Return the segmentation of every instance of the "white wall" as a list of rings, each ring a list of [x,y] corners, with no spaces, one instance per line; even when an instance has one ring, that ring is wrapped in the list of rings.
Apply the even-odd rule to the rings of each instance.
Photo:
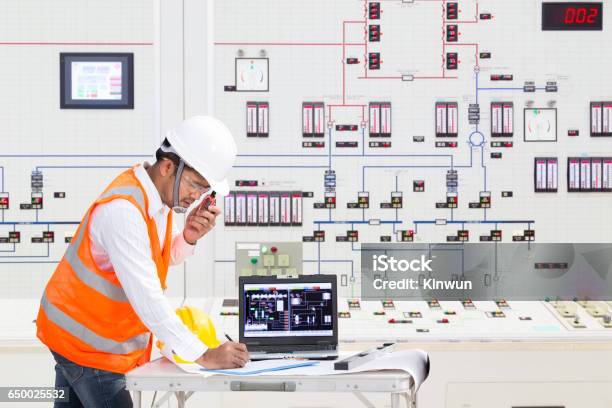
[[[2,211],[3,222],[36,221],[36,210],[19,210],[19,203],[30,201],[30,172],[40,166],[44,177],[44,208],[38,212],[38,220],[51,222],[49,228],[56,233],[56,243],[49,244],[31,244],[30,237],[41,235],[46,225],[16,225],[15,229],[23,234],[20,245],[0,244],[0,298],[39,298],[45,284],[65,249],[64,235],[75,230],[77,225],[55,225],[56,221],[79,221],[92,201],[115,175],[132,164],[151,159],[164,133],[187,116],[206,112],[206,96],[203,54],[192,53],[184,59],[184,47],[201,47],[205,25],[199,24],[183,29],[184,16],[204,13],[204,1],[83,1],[1,0],[0,5],[0,90],[0,132],[3,144],[0,154],[1,191],[10,192],[10,210]],[[59,52],[134,52],[134,110],[63,110],[59,108]],[[187,295],[203,294],[205,290],[202,275],[210,272],[211,238],[199,243],[199,255],[185,265],[174,267],[169,275],[169,296],[182,296],[184,291],[184,274],[187,273]],[[13,225],[0,223],[0,236],[7,236]],[[54,191],[65,191],[66,199],[53,199]],[[184,218],[178,215],[174,220],[181,226]]]
[[[36,210],[19,210],[19,203],[30,201],[30,173],[38,166],[55,166],[43,169],[44,183],[44,208],[38,212],[38,220],[50,222],[80,220],[89,204],[120,169],[94,168],[98,166],[129,166],[151,155],[158,139],[154,132],[154,41],[153,3],[149,1],[122,2],[72,1],[0,1],[0,58],[3,62],[0,67],[0,130],[3,142],[0,164],[4,169],[4,190],[10,193],[11,207],[3,213],[4,221],[36,221]],[[134,52],[134,110],[60,110],[59,105],[59,52]],[[0,297],[38,297],[55,264],[50,262],[59,260],[65,250],[64,233],[73,231],[77,226],[50,225],[56,236],[56,243],[49,245],[30,243],[31,236],[40,235],[46,225],[16,226],[22,233],[22,243],[15,245],[15,252],[2,252],[0,268]],[[53,191],[66,191],[66,199],[53,199]],[[0,234],[5,237],[12,226],[0,225]],[[0,250],[12,250],[12,245],[2,244]],[[131,155],[135,157],[111,157],[114,155]],[[84,168],[68,168],[77,165]]]
[[[490,0],[460,1],[459,45],[442,45],[442,14],[443,2],[381,2],[381,20],[363,22],[365,1],[287,1],[249,2],[229,0],[214,2],[214,83],[215,113],[228,123],[238,142],[239,154],[259,157],[239,157],[231,179],[258,179],[260,187],[236,190],[292,190],[313,191],[314,199],[303,199],[303,227],[227,227],[217,232],[216,260],[233,260],[235,241],[280,240],[299,241],[318,227],[314,221],[329,218],[337,223],[320,225],[327,235],[324,244],[304,243],[304,260],[322,260],[320,272],[350,276],[350,260],[358,276],[360,267],[359,244],[337,243],[334,237],[346,234],[352,220],[396,220],[395,210],[379,208],[396,188],[403,192],[404,206],[397,212],[398,230],[417,229],[414,242],[445,242],[447,235],[456,235],[462,224],[416,225],[415,220],[466,220],[471,242],[478,242],[480,235],[488,235],[495,225],[478,222],[497,220],[505,242],[511,242],[514,232],[534,227],[537,242],[612,242],[612,193],[567,193],[566,162],[569,156],[612,156],[610,138],[589,137],[589,102],[612,99],[612,84],[607,79],[611,58],[602,50],[611,39],[609,14],[604,12],[602,32],[542,32],[540,1],[531,0],[505,2]],[[365,130],[365,155],[397,155],[393,157],[362,157],[362,132],[336,132],[336,124],[361,124],[360,105],[366,105],[373,100],[392,102],[392,149],[372,149],[366,146],[370,138]],[[223,87],[235,82],[235,59],[241,50],[247,58],[257,58],[263,49],[269,59],[269,92],[225,92]],[[325,132],[325,149],[302,149],[301,106],[304,101],[322,101],[332,109],[332,129]],[[524,143],[523,110],[530,100],[537,109],[554,102],[557,112],[557,143]],[[458,148],[435,148],[435,101],[457,101],[459,106]],[[267,101],[270,105],[270,138],[246,138],[246,101]],[[507,139],[490,137],[490,104],[494,101],[514,102],[514,137]],[[559,158],[558,193],[534,193],[534,157]],[[459,176],[459,206],[456,210],[436,209],[435,204],[446,198],[445,176],[451,161]],[[337,172],[337,209],[330,211],[313,209],[313,203],[324,201],[323,173],[328,166]],[[215,293],[233,297],[236,285],[234,264],[227,262],[217,264],[214,283]],[[381,234],[395,237],[393,225],[355,225],[360,243],[379,242]],[[449,79],[422,79],[418,77],[441,75],[442,52],[458,52],[459,70],[444,72]],[[368,76],[382,79],[363,79],[365,52],[379,51],[383,62],[379,71],[368,70]],[[557,81],[559,92],[524,93],[521,89],[525,81],[534,81],[540,89],[549,81]],[[364,211],[346,208],[363,188],[370,193],[370,208]],[[477,201],[480,191],[491,191],[492,207],[486,210],[469,208],[467,203]],[[363,44],[367,24],[381,24],[381,42]],[[478,127],[468,123],[468,105],[479,102],[481,120]],[[478,129],[487,142],[482,148],[468,145],[470,134]],[[359,278],[354,285],[339,288],[342,296],[359,295]],[[513,74],[514,81],[491,82],[490,74]],[[512,140],[513,148],[491,148],[489,141]],[[359,141],[359,148],[335,148],[335,141]],[[492,13],[493,19],[470,24],[476,13]],[[319,262],[304,263],[304,273],[318,273]],[[425,180],[425,192],[413,192],[412,180]],[[342,56],[359,58],[359,65],[343,65]],[[201,15],[192,14],[186,24],[202,24]],[[491,52],[491,59],[476,59],[475,52]],[[400,81],[401,74],[414,74],[415,81]],[[568,137],[567,129],[579,129],[579,137]],[[490,159],[490,152],[503,152],[503,159]],[[479,71],[478,91],[473,67],[478,63]],[[502,191],[513,191],[514,198],[501,198]],[[415,135],[425,136],[425,143],[412,142]],[[186,51],[203,53],[202,47]],[[515,224],[505,222],[534,220]]]

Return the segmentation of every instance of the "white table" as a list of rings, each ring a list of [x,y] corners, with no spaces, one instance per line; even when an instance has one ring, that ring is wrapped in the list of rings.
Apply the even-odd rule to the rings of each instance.
[[[141,408],[141,391],[163,391],[167,393],[153,406],[160,407],[171,395],[176,395],[179,408],[184,408],[187,400],[196,392],[240,392],[251,391],[302,392],[350,392],[364,405],[369,408],[374,406],[362,393],[388,393],[391,397],[391,407],[398,408],[403,405],[409,408],[416,408],[416,390],[412,376],[404,371],[396,370],[320,376],[267,376],[263,375],[253,376],[230,376],[218,375],[207,377],[186,373],[164,358],[160,358],[135,369],[126,375],[127,390],[133,391],[134,407]]]

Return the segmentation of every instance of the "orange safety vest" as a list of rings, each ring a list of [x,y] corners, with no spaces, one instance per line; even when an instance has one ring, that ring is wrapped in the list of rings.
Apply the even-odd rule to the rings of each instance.
[[[166,277],[169,263],[172,232],[172,210],[168,215],[164,246],[162,252],[154,219],[148,216],[149,201],[144,189],[138,180],[133,168],[120,174],[91,206],[86,213],[64,256],[58,265],[48,284],[42,297],[37,320],[37,337],[53,351],[80,365],[120,373],[124,373],[150,360],[152,336],[132,307],[114,271],[103,271],[97,266],[92,257],[89,230],[90,217],[96,206],[117,199],[126,199],[138,208],[147,225],[152,257],[157,267],[157,272],[162,288],[166,289]]]

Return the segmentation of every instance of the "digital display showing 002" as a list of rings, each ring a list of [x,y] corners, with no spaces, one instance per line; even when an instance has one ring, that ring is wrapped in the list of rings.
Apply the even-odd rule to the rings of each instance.
[[[571,30],[581,31],[582,30],[602,30],[602,20],[603,7],[602,2],[546,2],[542,4],[542,30],[546,31]]]

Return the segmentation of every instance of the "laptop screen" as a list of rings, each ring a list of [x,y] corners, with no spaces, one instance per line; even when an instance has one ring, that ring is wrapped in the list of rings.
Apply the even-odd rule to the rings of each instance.
[[[332,336],[334,330],[332,286],[331,282],[285,283],[245,283],[242,295],[244,303],[243,323],[244,327],[244,337],[279,337],[302,336]]]

